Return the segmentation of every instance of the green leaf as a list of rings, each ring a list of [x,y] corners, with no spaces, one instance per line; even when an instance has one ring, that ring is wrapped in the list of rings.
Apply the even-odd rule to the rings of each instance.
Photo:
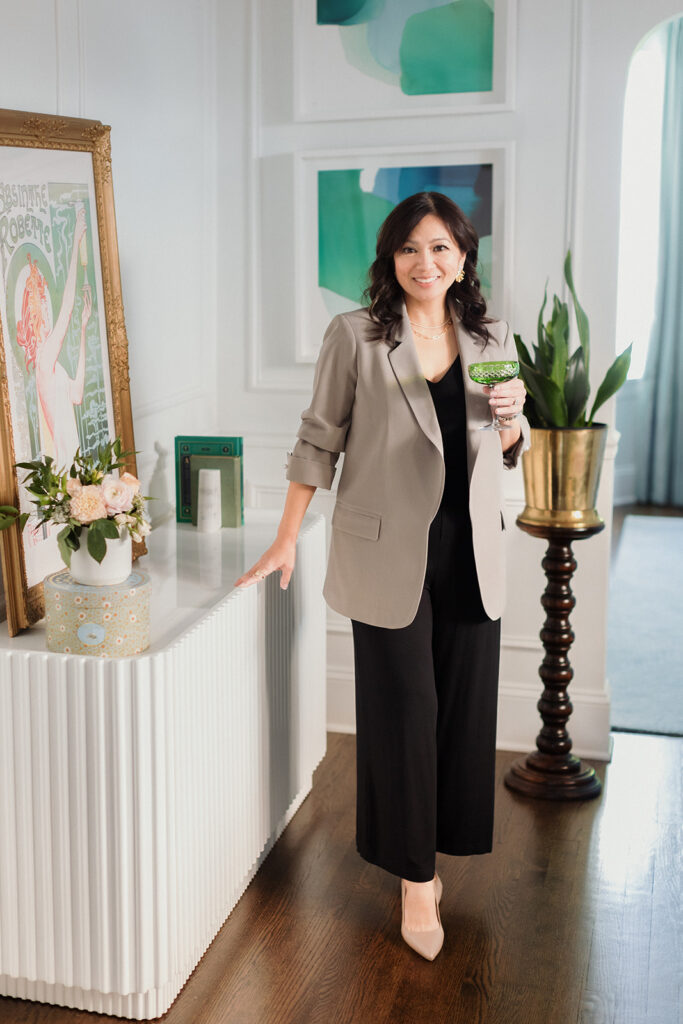
[[[100,529],[96,527],[96,523],[102,521],[100,520],[92,524],[88,530],[87,545],[89,554],[99,563],[101,563],[106,553],[106,541]]]
[[[541,345],[538,347],[536,363],[536,367],[540,372],[546,376],[549,376],[550,371],[552,364],[552,353],[546,340],[544,339]]]
[[[547,294],[548,280],[547,278],[545,286],[543,302],[538,316],[537,329],[537,341],[540,348],[544,338],[543,319],[543,315],[547,301]]]
[[[104,537],[112,539],[117,539],[119,536],[119,526],[113,521],[109,519],[101,519],[97,521],[102,524],[101,529]]]
[[[543,427],[547,424],[543,422],[541,417],[537,410],[535,400],[529,391],[527,391],[526,399],[524,409],[524,414],[528,422],[531,427]]]
[[[15,506],[11,505],[0,505],[0,513],[12,515],[18,515],[18,510]]]
[[[69,569],[70,567],[71,556],[72,548],[68,542],[68,536],[73,528],[69,526],[67,526],[57,534],[57,540],[61,558]]]
[[[562,392],[564,386],[568,357],[568,344],[569,322],[568,309],[567,305],[562,303],[558,307],[554,319],[552,341],[553,357],[549,376],[557,385]]]
[[[525,363],[530,366],[534,365],[530,355],[526,346],[519,334],[513,334],[520,363]],[[144,500],[148,500],[146,496]]]
[[[590,387],[585,365],[584,348],[577,348],[568,361],[564,389],[568,415],[568,427],[579,427],[584,425],[585,417],[585,410],[589,395]]]
[[[589,374],[590,364],[590,352],[589,329],[588,317],[580,305],[577,298],[573,280],[571,261],[571,250],[568,250],[565,261],[564,270],[566,281],[572,296],[580,341],[584,354],[586,373]]]
[[[563,393],[554,381],[534,368],[525,367],[525,374],[520,366],[523,380],[535,403],[537,411],[548,427],[568,427],[567,407]]]
[[[616,393],[626,380],[630,365],[632,353],[632,343],[619,355],[612,364],[598,390],[590,415],[588,426],[593,423],[594,416],[599,407]]]

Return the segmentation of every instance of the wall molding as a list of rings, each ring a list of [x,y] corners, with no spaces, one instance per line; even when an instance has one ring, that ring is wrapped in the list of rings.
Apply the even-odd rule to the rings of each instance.
[[[216,129],[218,100],[217,93],[217,34],[216,30],[217,16],[216,0],[203,0],[202,6],[203,28],[202,38],[203,66],[202,90],[203,94],[203,120],[202,173],[203,185],[202,208],[202,231],[204,252],[212,255],[203,262],[200,303],[202,337],[212,339],[213,364],[217,366],[218,346],[218,283],[217,262],[218,240],[216,211],[218,207],[218,142]],[[218,430],[218,380],[212,392],[203,392],[208,396],[212,421]]]
[[[567,183],[564,234],[565,238],[564,249],[565,254],[571,246],[573,252],[577,225],[577,211],[579,152],[578,142],[580,123],[581,46],[582,16],[581,0],[571,0],[570,74],[569,93],[569,112],[567,128],[567,162],[566,177]],[[563,279],[563,298],[567,297],[567,286]]]

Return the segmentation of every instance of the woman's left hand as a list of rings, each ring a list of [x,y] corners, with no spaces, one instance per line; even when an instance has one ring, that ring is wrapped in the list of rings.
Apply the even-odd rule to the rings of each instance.
[[[513,380],[491,386],[485,386],[485,390],[489,396],[489,403],[494,414],[501,420],[509,419],[511,423],[522,412],[526,396],[526,392],[522,379],[518,377]]]

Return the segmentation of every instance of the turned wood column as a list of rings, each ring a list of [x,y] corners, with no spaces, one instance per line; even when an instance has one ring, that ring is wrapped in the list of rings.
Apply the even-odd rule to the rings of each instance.
[[[575,637],[568,619],[576,603],[570,585],[577,564],[572,552],[572,542],[595,534],[604,528],[604,523],[578,529],[555,528],[526,523],[517,518],[517,525],[528,534],[548,540],[548,545],[542,564],[548,581],[541,601],[547,615],[540,635],[546,654],[538,672],[545,687],[537,706],[544,724],[537,738],[535,751],[513,763],[504,778],[507,787],[530,796],[558,800],[585,799],[597,796],[601,790],[601,783],[593,768],[582,764],[581,760],[571,753],[572,742],[567,727],[573,708],[567,689],[574,675],[567,655]]]

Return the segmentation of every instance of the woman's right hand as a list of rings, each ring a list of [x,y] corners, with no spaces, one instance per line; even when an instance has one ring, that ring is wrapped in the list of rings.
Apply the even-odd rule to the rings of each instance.
[[[263,579],[274,571],[281,571],[280,585],[281,589],[287,589],[294,567],[296,555],[296,540],[285,540],[278,537],[251,568],[234,582],[234,586],[246,587]]]

